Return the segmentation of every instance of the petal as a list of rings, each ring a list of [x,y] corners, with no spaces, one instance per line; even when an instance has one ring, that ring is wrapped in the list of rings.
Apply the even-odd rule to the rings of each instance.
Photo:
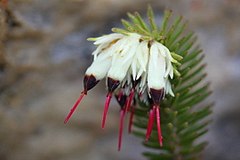
[[[155,49],[157,49],[155,44],[154,42],[150,49],[150,55],[148,69],[148,88],[159,89],[165,88],[164,77],[166,66],[165,58]]]
[[[113,55],[113,59],[112,64],[115,64],[116,63],[115,60],[118,59],[119,55],[120,57],[124,57],[128,52],[126,51],[128,51],[130,47],[129,43],[129,39],[127,39],[126,37],[122,39],[117,42],[112,46],[111,47],[108,52],[111,53],[112,57]]]
[[[138,39],[134,39],[131,37],[124,40],[127,44],[128,43],[126,47],[119,51],[122,51],[120,52],[114,52],[113,59],[110,69],[108,73],[108,77],[110,77],[116,80],[122,81],[124,79],[128,72],[130,66],[136,53],[136,51],[138,44],[139,44]]]
[[[174,74],[173,73],[173,67],[171,67],[170,72],[169,74],[171,79],[172,79]]]
[[[173,58],[168,48],[164,46],[164,49],[167,57],[172,63],[173,59]]]
[[[140,100],[148,105],[150,105],[149,102],[149,98],[147,97],[149,97],[147,92],[145,90],[144,93],[143,91],[139,97]]]
[[[172,79],[173,77],[173,67],[171,62],[173,58],[172,57],[170,52],[165,46],[166,59],[165,57],[167,64],[167,68],[166,66],[167,70],[165,74],[165,79],[169,74]]]
[[[165,46],[160,43],[156,42],[159,52],[161,53],[163,57],[166,57],[165,48]]]
[[[142,59],[145,60],[146,65],[148,63],[149,53],[148,42],[146,41],[142,41],[144,42],[141,42],[142,53],[144,58]]]
[[[96,45],[107,43],[111,43],[113,41],[117,39],[123,38],[124,36],[124,35],[117,33],[113,33],[111,34],[102,36],[97,38],[97,40],[93,43]]]
[[[172,90],[172,88],[169,80],[166,80],[166,93],[169,94],[174,97],[175,96]]]
[[[123,62],[121,63],[124,63],[130,60],[131,61],[132,61],[134,56],[136,53],[137,48],[139,44],[139,42],[132,42],[131,46],[130,46],[129,50],[125,49],[124,49],[123,53],[127,54],[126,55]]]
[[[102,54],[100,55],[99,55],[91,65],[86,71],[86,75],[93,75],[95,76],[97,80],[101,80],[102,79],[106,76],[109,69],[111,65],[112,58],[106,54]]]
[[[107,44],[102,44],[98,46],[95,51],[93,51],[92,55],[96,55],[102,50],[109,45]]]
[[[146,85],[147,81],[146,83],[147,77],[147,73],[146,72],[142,72],[144,73],[142,74],[140,84],[139,83],[140,92],[142,92],[146,89]]]
[[[141,42],[138,48],[137,49],[137,59],[141,67],[144,71],[146,71],[146,67],[148,60],[148,55],[149,53],[147,52],[145,47],[147,47],[146,42]]]
[[[138,71],[136,78],[137,79],[139,79],[142,75],[144,72],[143,68],[140,68]]]
[[[166,65],[167,63],[166,67],[166,71],[164,76],[166,79],[168,75],[169,75],[172,68],[171,62],[169,61],[170,60],[166,58],[165,61],[166,59]]]
[[[110,70],[108,72],[108,77],[111,77],[112,79],[119,80],[121,83],[125,77],[126,76],[131,63],[131,61],[130,59],[127,63],[126,61],[123,65],[121,59],[117,59],[119,60],[115,60],[115,64],[113,65],[111,65]]]
[[[148,58],[149,52],[147,44],[147,42],[145,41],[142,42],[141,41],[137,48],[136,55],[135,53],[134,61],[132,65],[135,65],[137,77],[136,78],[135,73],[133,73],[135,78],[134,80],[137,79],[139,79],[143,73],[144,72],[146,72],[147,68]]]
[[[139,69],[138,62],[137,61],[137,57],[135,53],[135,57],[134,55],[132,62],[131,67],[132,76],[133,80],[136,80],[137,73]]]

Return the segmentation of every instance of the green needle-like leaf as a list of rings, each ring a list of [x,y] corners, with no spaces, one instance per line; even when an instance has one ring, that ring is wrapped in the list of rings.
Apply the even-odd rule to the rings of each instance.
[[[172,13],[171,11],[167,10],[165,10],[162,24],[160,31],[160,35],[165,36],[166,34],[167,27],[169,19]]]
[[[122,23],[126,30],[117,28],[112,31],[124,34],[128,34],[134,32],[141,34],[143,38],[160,42],[168,48],[173,58],[172,62],[174,74],[174,78],[170,80],[175,97],[169,95],[165,95],[165,99],[160,103],[161,109],[161,124],[163,140],[163,145],[161,148],[158,141],[158,133],[156,124],[154,124],[151,136],[148,142],[145,142],[146,129],[149,121],[149,111],[152,106],[137,99],[137,106],[135,110],[134,128],[133,132],[136,136],[143,137],[143,145],[150,150],[144,154],[148,160],[197,160],[207,143],[205,142],[196,143],[199,137],[207,133],[207,125],[211,122],[207,117],[212,113],[211,109],[213,104],[209,104],[206,102],[202,104],[211,93],[209,89],[209,83],[205,84],[206,70],[206,65],[203,61],[204,55],[200,47],[196,43],[197,39],[194,32],[186,30],[187,23],[184,21],[182,16],[178,16],[176,19],[172,20],[172,12],[167,9],[164,13],[163,20],[160,28],[157,24],[156,24],[151,6],[148,6],[147,15],[149,21],[149,25],[145,22],[139,13],[135,12],[134,14],[128,13],[128,16],[131,22],[122,19]]]
[[[148,7],[147,14],[149,21],[152,31],[156,30],[157,32],[158,28],[155,22],[155,17],[151,6],[149,5]]]

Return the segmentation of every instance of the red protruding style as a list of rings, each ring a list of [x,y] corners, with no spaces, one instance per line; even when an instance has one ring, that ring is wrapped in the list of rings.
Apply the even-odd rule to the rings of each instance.
[[[129,95],[126,106],[125,111],[126,112],[130,110],[130,108],[134,95],[134,89],[131,89],[130,95]]]
[[[131,112],[130,116],[128,129],[128,133],[131,133],[132,131],[133,119],[135,110],[135,106],[132,106],[131,108]]]
[[[71,109],[69,113],[65,119],[64,121],[65,125],[69,120],[74,112],[81,101],[86,94],[84,93],[86,92],[82,92],[78,99],[77,100],[74,105]]]
[[[71,109],[64,121],[65,125],[67,123],[80,103],[85,95],[87,95],[87,92],[94,87],[95,87],[98,82],[99,82],[94,75],[85,75],[83,81],[84,86],[84,90],[81,93],[81,94]]]
[[[105,103],[105,105],[102,119],[102,128],[106,127],[105,126],[105,123],[107,114],[109,107],[112,96],[112,93],[108,93],[107,96]]]
[[[154,114],[155,116],[155,112],[154,108],[152,109],[151,109],[149,113],[149,117],[147,129],[145,141],[147,142],[149,139],[152,132],[154,121],[154,117],[155,119]]]
[[[119,86],[120,82],[117,80],[111,79],[113,78],[108,77],[107,81],[108,91],[107,98],[106,98],[104,110],[103,114],[102,123],[102,128],[106,127],[105,126],[105,123],[107,114],[109,107],[112,96],[112,94],[117,87]]]
[[[161,130],[160,119],[160,107],[158,106],[154,106],[154,108],[156,115],[157,127],[158,133],[158,137],[160,146],[164,145],[163,144],[163,139]]]
[[[159,142],[160,146],[162,146],[163,140],[161,129],[160,114],[160,105],[159,107],[160,102],[164,97],[164,91],[163,87],[162,89],[156,89],[150,88],[150,92],[151,98],[153,102],[153,107],[154,113],[156,116],[157,127],[158,135]]]
[[[120,115],[120,123],[119,130],[118,145],[118,151],[122,150],[121,149],[122,139],[123,125],[125,113],[126,112],[122,109],[121,108]]]

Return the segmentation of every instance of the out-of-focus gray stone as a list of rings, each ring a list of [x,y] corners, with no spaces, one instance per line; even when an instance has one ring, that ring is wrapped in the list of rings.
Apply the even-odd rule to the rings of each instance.
[[[101,129],[100,125],[105,96],[105,82],[102,82],[87,95],[67,125],[63,125],[64,118],[83,88],[82,83],[82,77],[87,66],[92,61],[91,53],[95,47],[85,38],[97,36],[111,32],[111,27],[121,26],[120,21],[121,17],[126,17],[124,12],[137,10],[143,13],[146,9],[147,2],[151,2],[154,9],[161,15],[162,7],[173,9],[174,13],[181,14],[189,20],[189,24],[199,37],[199,42],[203,48],[206,55],[208,78],[212,83],[213,94],[211,98],[216,102],[213,117],[214,121],[211,126],[209,133],[204,138],[208,140],[210,144],[205,151],[204,159],[209,160],[219,159],[230,160],[239,159],[239,122],[238,114],[240,109],[239,102],[239,82],[240,72],[239,68],[240,60],[239,32],[240,24],[239,17],[240,5],[238,0],[227,1],[223,0],[177,0],[169,1],[125,0],[121,1],[117,0],[67,0],[63,1],[55,0],[48,1],[36,0],[14,0],[9,2],[9,7],[21,25],[9,29],[6,33],[1,30],[1,36],[7,34],[7,39],[4,44],[5,50],[4,56],[9,63],[6,74],[1,75],[3,88],[0,94],[0,119],[1,123],[0,132],[0,159],[14,160],[19,159],[30,160],[57,159],[64,160],[87,159],[95,160],[118,159],[141,160],[146,159],[140,155],[145,149],[141,144],[141,140],[125,132],[123,138],[122,152],[117,152],[117,142],[119,118],[119,108],[114,100],[112,101],[105,130]]]

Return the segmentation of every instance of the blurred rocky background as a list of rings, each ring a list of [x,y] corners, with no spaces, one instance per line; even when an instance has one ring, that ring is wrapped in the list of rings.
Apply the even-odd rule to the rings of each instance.
[[[141,140],[131,135],[124,133],[122,152],[117,152],[118,118],[118,107],[114,101],[110,108],[106,130],[101,130],[100,123],[105,95],[104,81],[90,92],[67,125],[63,125],[64,118],[82,89],[82,78],[85,70],[92,60],[91,53],[94,49],[93,45],[85,39],[109,33],[112,26],[121,26],[120,19],[126,17],[126,11],[137,11],[145,13],[147,3],[151,4],[160,18],[164,8],[172,9],[174,13],[183,15],[189,22],[190,28],[195,31],[199,38],[199,42],[203,48],[206,55],[208,78],[212,83],[213,94],[210,98],[216,102],[212,116],[214,120],[207,135],[202,138],[209,140],[209,146],[204,150],[203,160],[236,160],[240,159],[240,56],[240,0],[234,0],[135,0],[33,0],[8,0],[2,0],[0,14],[0,38],[2,42],[0,46],[0,160],[75,160],[79,159],[94,160],[144,160],[140,153],[145,149],[141,146]]]

